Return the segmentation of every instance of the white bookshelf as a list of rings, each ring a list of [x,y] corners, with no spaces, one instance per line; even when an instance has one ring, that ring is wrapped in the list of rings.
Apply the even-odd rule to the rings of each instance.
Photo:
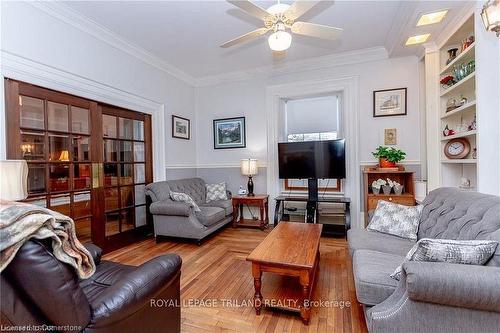
[[[438,121],[440,129],[440,186],[446,186],[459,187],[463,178],[470,180],[471,189],[477,188],[477,161],[476,157],[479,152],[477,148],[477,130],[468,128],[476,117],[476,73],[472,72],[451,86],[446,88],[440,87],[439,95],[439,106]],[[460,52],[461,48],[461,42],[470,36],[475,35],[474,26],[474,15],[471,15],[442,45],[439,50],[439,63],[438,80],[452,74],[455,67],[475,61],[476,49],[476,41]],[[444,153],[445,146],[449,141],[458,138],[465,138],[471,146],[470,153],[464,159],[448,159]],[[447,105],[449,100],[454,99],[458,104],[463,98],[467,100],[463,105],[447,112]],[[447,51],[452,48],[458,48],[460,53],[450,62],[446,64],[449,55]],[[455,131],[455,135],[445,136],[442,132],[446,126]],[[476,152],[473,158],[474,149]]]

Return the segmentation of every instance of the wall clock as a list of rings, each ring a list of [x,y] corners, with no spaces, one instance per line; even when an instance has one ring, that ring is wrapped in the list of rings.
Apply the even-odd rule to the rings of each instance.
[[[463,138],[456,138],[458,139],[453,139],[447,142],[447,143],[444,148],[444,153],[448,159],[462,159],[466,157],[469,153],[470,151],[470,144],[468,140]]]

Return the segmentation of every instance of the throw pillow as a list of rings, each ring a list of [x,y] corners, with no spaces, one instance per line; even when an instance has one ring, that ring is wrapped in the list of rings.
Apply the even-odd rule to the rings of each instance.
[[[420,216],[423,208],[423,205],[413,206],[408,206],[392,203],[387,201],[379,200],[375,211],[367,229],[396,236],[414,241],[416,242]]]
[[[197,212],[201,211],[201,210],[194,200],[187,194],[179,192],[175,192],[171,191],[170,194],[171,199],[174,201],[179,202],[183,202],[188,204],[189,205]]]
[[[483,265],[494,255],[498,242],[486,240],[453,240],[441,239],[421,238],[410,250],[406,256],[404,262],[409,261],[444,262],[460,264]],[[399,281],[402,271],[402,263],[390,276]]]
[[[206,201],[207,203],[213,201],[223,200],[227,200],[228,199],[226,191],[226,185],[225,181],[217,184],[206,184]]]

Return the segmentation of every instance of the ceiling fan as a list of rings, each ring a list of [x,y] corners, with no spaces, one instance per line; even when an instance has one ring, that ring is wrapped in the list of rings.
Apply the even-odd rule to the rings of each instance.
[[[336,40],[344,29],[312,23],[295,21],[322,0],[301,1],[297,1],[290,5],[282,3],[278,0],[278,3],[273,5],[266,10],[248,0],[226,0],[230,3],[243,10],[247,13],[264,21],[264,27],[255,30],[224,43],[219,47],[226,48],[260,37],[270,31],[272,31],[268,38],[268,42],[272,51],[285,51],[291,46],[292,36],[287,30],[289,30],[293,33],[306,36],[332,40]]]

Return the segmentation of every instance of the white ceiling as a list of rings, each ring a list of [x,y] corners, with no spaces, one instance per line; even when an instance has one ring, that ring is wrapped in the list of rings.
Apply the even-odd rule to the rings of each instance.
[[[294,35],[291,48],[287,52],[286,58],[279,60],[273,58],[265,37],[228,49],[218,48],[221,43],[262,26],[262,22],[248,15],[239,9],[224,1],[169,1],[123,2],[101,1],[71,1],[64,3],[71,9],[111,31],[132,43],[139,46],[162,60],[195,78],[271,65],[277,61],[284,62],[300,60],[348,51],[377,47],[385,47],[390,55],[400,56],[421,53],[421,46],[405,47],[404,42],[410,34],[432,32],[432,38],[436,37],[441,29],[458,13],[464,2],[457,1],[324,1],[316,6],[303,16],[300,20],[344,28],[341,39],[333,42]],[[444,8],[451,9],[442,23],[426,27],[416,28],[415,24],[420,14]],[[272,1],[254,1],[260,6],[266,8],[276,3]],[[282,1],[288,3],[293,1]]]

